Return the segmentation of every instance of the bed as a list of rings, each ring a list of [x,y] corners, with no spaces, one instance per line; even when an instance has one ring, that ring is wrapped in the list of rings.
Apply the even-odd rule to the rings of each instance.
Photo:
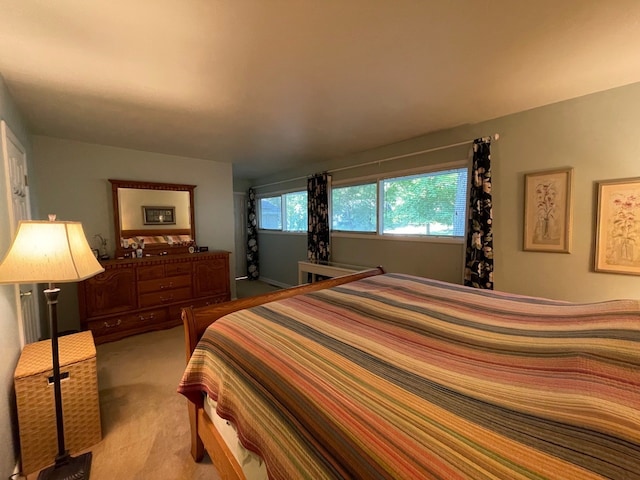
[[[183,310],[187,367],[177,390],[188,398],[192,456],[199,462],[207,450],[222,479],[245,479],[240,462],[211,421],[217,415],[235,428],[240,443],[263,460],[269,479],[373,478],[483,478],[640,479],[640,302],[625,300],[580,304],[487,291],[376,269],[220,305]],[[208,398],[215,402],[215,414],[204,410]]]

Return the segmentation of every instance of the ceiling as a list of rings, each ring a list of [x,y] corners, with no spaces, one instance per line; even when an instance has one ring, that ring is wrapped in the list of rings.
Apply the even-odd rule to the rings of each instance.
[[[0,0],[0,70],[32,133],[141,150],[234,163],[234,176],[250,179],[268,175],[303,163],[335,158],[442,129],[489,119],[593,92],[640,81],[640,0],[245,0],[91,0]]]

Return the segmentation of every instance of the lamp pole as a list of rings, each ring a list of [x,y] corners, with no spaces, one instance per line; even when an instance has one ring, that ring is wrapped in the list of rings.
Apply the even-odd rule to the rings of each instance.
[[[61,290],[50,283],[48,289],[43,291],[47,300],[50,322],[52,353],[54,390],[57,431],[58,454],[56,458],[56,466],[67,461],[68,461],[68,454],[65,447],[64,434],[64,429],[62,405],[62,398],[59,357],[58,339],[57,310],[58,296]]]

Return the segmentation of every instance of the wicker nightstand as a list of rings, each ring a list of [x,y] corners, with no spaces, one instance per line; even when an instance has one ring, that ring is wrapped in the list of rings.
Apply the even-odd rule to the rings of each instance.
[[[52,378],[52,357],[50,340],[27,344],[21,354],[14,376],[18,414],[23,474],[29,474],[53,463],[57,453],[55,410]],[[70,453],[74,454],[87,449],[101,440],[101,430],[96,363],[96,351],[93,337],[90,331],[59,337],[60,364],[65,438],[66,446]]]

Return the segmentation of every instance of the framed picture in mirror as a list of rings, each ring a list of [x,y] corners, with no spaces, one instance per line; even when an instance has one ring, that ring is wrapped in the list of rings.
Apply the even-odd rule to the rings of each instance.
[[[176,225],[175,211],[175,207],[171,206],[142,206],[143,214],[143,221],[144,225]]]

